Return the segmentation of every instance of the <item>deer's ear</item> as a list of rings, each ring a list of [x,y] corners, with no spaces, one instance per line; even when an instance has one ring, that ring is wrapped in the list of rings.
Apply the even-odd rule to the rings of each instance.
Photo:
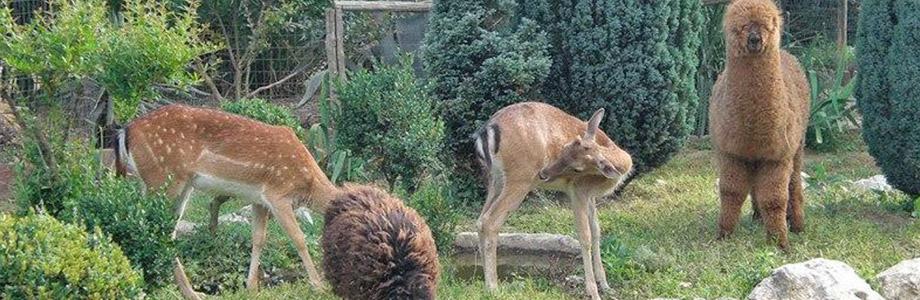
[[[596,111],[588,122],[587,129],[584,138],[587,141],[593,141],[597,131],[600,123],[604,117],[605,112],[605,108],[601,108]]]

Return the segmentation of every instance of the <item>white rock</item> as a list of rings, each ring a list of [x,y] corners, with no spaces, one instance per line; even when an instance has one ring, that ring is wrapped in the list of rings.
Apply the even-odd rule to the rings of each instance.
[[[252,205],[248,205],[241,208],[236,212],[223,215],[218,217],[219,223],[242,223],[249,224],[252,214]]]
[[[853,185],[858,188],[866,190],[879,191],[885,192],[893,190],[893,187],[889,185],[884,175],[877,175],[869,178],[863,179],[853,182]]]
[[[784,265],[774,270],[771,275],[759,283],[746,299],[751,300],[772,300],[776,299],[795,300],[828,300],[832,299],[847,300],[885,300],[877,292],[873,291],[869,285],[861,278],[855,272],[851,267],[842,262],[818,258],[802,263]]]
[[[175,229],[175,235],[180,236],[189,234],[194,232],[199,226],[199,224],[182,220],[181,220],[177,222]]]
[[[904,261],[884,271],[876,276],[882,293],[887,299],[894,300],[913,300],[920,299],[920,258]]]
[[[305,221],[311,225],[314,225],[314,221],[311,215],[311,211],[308,209],[304,207],[300,207],[295,210],[295,215],[300,219],[304,221]]]

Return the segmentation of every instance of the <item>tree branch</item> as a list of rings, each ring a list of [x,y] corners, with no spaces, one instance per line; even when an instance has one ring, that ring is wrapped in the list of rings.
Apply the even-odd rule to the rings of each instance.
[[[270,89],[287,81],[303,72],[308,68],[309,64],[304,64],[290,74],[279,80],[275,82],[257,89],[247,95],[246,98],[250,98],[266,90]]]

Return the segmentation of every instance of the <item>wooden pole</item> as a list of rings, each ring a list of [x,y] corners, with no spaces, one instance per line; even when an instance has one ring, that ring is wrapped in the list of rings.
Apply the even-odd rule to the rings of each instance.
[[[326,22],[326,31],[325,46],[327,57],[327,67],[328,73],[332,76],[338,76],[338,67],[336,55],[337,54],[336,47],[337,42],[335,18],[335,10],[330,8],[325,12]]]
[[[840,4],[838,8],[837,25],[837,39],[838,49],[843,53],[847,46],[848,38],[848,0],[840,0]]]
[[[339,78],[343,83],[346,79],[346,68],[345,64],[344,43],[344,22],[343,18],[344,14],[344,10],[340,7],[335,7],[335,20],[336,42],[336,51],[337,67]]]

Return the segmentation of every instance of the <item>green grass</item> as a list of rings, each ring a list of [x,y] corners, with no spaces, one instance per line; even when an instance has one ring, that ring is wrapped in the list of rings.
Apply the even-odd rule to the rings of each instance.
[[[920,224],[901,207],[908,199],[900,193],[881,194],[854,190],[848,182],[880,173],[869,156],[860,148],[849,151],[807,155],[806,172],[813,176],[806,194],[806,233],[790,235],[792,253],[784,254],[767,241],[763,226],[751,221],[749,204],[745,206],[742,220],[732,237],[724,241],[715,241],[719,205],[714,183],[716,175],[711,166],[711,152],[698,145],[685,150],[666,166],[632,182],[617,200],[607,199],[599,203],[602,230],[606,240],[618,242],[620,247],[605,253],[605,260],[624,262],[607,265],[610,281],[620,299],[646,299],[658,297],[691,298],[745,297],[755,285],[773,269],[784,264],[799,262],[818,257],[839,260],[850,265],[872,284],[874,275],[903,260],[915,257],[920,246]],[[580,286],[572,290],[541,276],[519,277],[501,282],[499,291],[491,295],[485,292],[481,278],[459,279],[447,258],[442,260],[445,268],[438,296],[442,299],[556,299],[579,298]],[[551,195],[545,197],[532,196],[504,225],[502,232],[546,232],[574,235],[573,216],[566,203]],[[228,299],[278,299],[293,298],[334,299],[330,292],[316,293],[303,281],[263,289],[257,294],[241,291],[221,297]],[[194,220],[204,223],[208,198],[198,197],[192,204],[189,215]],[[154,300],[179,298],[175,288],[167,288],[151,295]],[[473,231],[474,217],[464,219],[461,231]],[[231,202],[222,209],[226,213],[242,206],[241,202]],[[280,231],[274,230],[269,234],[280,235]],[[469,217],[479,212],[467,211]]]

